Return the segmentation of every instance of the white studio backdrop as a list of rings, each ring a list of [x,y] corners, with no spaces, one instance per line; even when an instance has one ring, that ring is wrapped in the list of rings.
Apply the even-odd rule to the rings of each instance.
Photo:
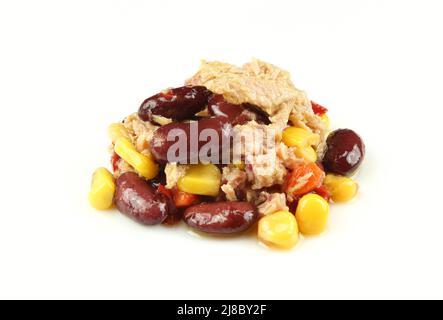
[[[0,89],[1,143],[0,278],[0,298],[183,298],[303,299],[308,298],[443,298],[443,231],[441,152],[443,54],[442,35],[442,1],[319,1],[226,1],[15,1],[1,0],[0,5]],[[307,91],[311,98],[327,106],[334,127],[349,127],[360,133],[367,144],[367,157],[358,179],[362,189],[359,198],[350,205],[333,207],[328,232],[321,237],[305,240],[293,251],[286,253],[270,251],[258,245],[255,239],[233,239],[224,241],[198,238],[182,228],[147,228],[136,225],[114,211],[103,213],[92,210],[86,200],[91,174],[96,167],[108,164],[106,127],[136,110],[145,98],[166,87],[179,85],[197,70],[200,59],[217,60],[240,64],[249,61],[253,56],[290,70],[297,86]]]

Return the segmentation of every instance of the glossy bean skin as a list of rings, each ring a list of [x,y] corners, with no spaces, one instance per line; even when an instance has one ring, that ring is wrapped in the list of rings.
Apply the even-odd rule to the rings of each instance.
[[[128,172],[121,175],[117,180],[117,186],[115,198],[115,202],[116,206],[120,212],[128,216],[138,222],[147,225],[153,225],[160,224],[174,211],[172,205],[165,195],[159,193],[146,181],[135,173]]]
[[[140,107],[138,113],[140,118],[145,121],[153,121],[153,116],[159,116],[177,121],[181,121],[191,119],[197,113],[203,110],[206,106],[211,92],[206,87],[200,86],[187,86],[168,90],[168,91],[159,93],[145,100]]]
[[[323,166],[327,172],[334,173],[339,175],[348,176],[353,174],[361,164],[365,155],[365,146],[360,136],[352,130],[346,129],[340,129],[331,133],[328,137],[326,142],[327,146],[322,162]]]
[[[149,181],[149,183],[154,189],[158,191],[159,186],[165,186],[167,183],[167,178],[165,172],[165,167],[163,166],[161,166],[159,172],[159,174],[153,179]]]
[[[209,98],[208,105],[208,110],[211,115],[216,117],[227,118],[233,126],[238,125],[243,125],[250,121],[254,120],[259,123],[268,124],[270,123],[268,116],[266,113],[256,106],[249,104],[244,104],[238,105],[227,102],[222,95],[214,94]]]
[[[268,125],[272,123],[271,122],[267,113],[259,107],[255,105],[248,103],[243,103],[242,106],[247,110],[253,113],[254,115],[253,121],[254,119],[256,122]]]
[[[183,218],[187,225],[199,231],[211,234],[233,234],[245,231],[251,227],[258,219],[258,214],[256,208],[251,204],[247,202],[216,202],[214,203],[209,203],[201,204],[188,208],[185,212]]]
[[[204,118],[200,120],[182,123],[173,123],[164,126],[156,130],[150,142],[151,152],[155,159],[160,163],[175,162],[186,164],[193,162],[197,163],[200,150],[210,142],[206,141],[200,141],[199,137],[203,130],[210,129],[217,133],[218,141],[211,141],[210,144],[214,143],[214,149],[216,149],[220,152],[224,146],[229,146],[230,137],[232,129],[232,125],[226,122],[225,120],[217,118]],[[168,156],[168,152],[171,147],[175,145],[177,141],[186,141],[187,147],[187,152],[183,155],[178,154],[174,161],[169,161]],[[196,148],[192,148],[195,143]],[[171,135],[170,139],[167,138]]]

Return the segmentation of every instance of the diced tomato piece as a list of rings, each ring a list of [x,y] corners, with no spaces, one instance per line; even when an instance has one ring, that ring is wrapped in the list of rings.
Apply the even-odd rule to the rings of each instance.
[[[331,198],[331,194],[328,189],[327,189],[325,185],[322,185],[314,190],[314,194],[315,193],[322,197],[327,201],[329,202]]]
[[[178,190],[174,190],[173,196],[174,202],[177,208],[182,208],[191,206],[200,202],[200,200],[199,196],[185,192],[180,191]]]
[[[118,162],[121,158],[114,152],[111,158],[111,163],[113,171],[116,172],[118,168]]]
[[[323,185],[310,192],[318,195],[325,199],[326,201],[330,202],[331,198],[331,193],[327,190],[326,186]],[[304,196],[300,195],[299,196],[293,197],[292,202],[288,201],[287,206],[289,207],[289,211],[293,213],[295,213],[297,209],[299,201]]]
[[[325,172],[318,167],[315,163],[310,163],[306,164],[302,164],[298,165],[286,179],[284,187],[284,190],[287,195],[290,202],[292,202],[299,196],[304,195],[313,191],[317,188],[321,186],[325,177]]]
[[[312,107],[313,110],[315,114],[320,116],[326,114],[328,111],[328,109],[320,105],[315,102],[311,101]]]
[[[161,184],[159,184],[158,187],[158,192],[172,199],[173,199],[173,194],[172,190],[167,189],[166,187]]]
[[[170,101],[174,99],[175,97],[175,96],[171,90],[169,90],[165,92],[161,92],[160,95],[162,97],[165,99]]]

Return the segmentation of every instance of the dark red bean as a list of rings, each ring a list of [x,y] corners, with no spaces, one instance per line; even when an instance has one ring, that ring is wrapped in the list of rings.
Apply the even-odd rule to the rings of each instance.
[[[211,92],[206,87],[200,86],[185,86],[157,94],[145,100],[139,108],[139,117],[145,121],[152,121],[152,115],[160,116],[171,119],[175,121],[182,121],[192,118],[197,113],[203,110],[206,106]]]
[[[213,234],[232,234],[241,232],[247,230],[256,222],[258,215],[256,208],[251,204],[247,202],[217,202],[215,203],[210,203],[197,205],[187,209],[184,214],[184,221],[191,227],[203,232]]]
[[[165,166],[160,166],[159,174],[153,179],[149,181],[149,182],[154,189],[157,190],[161,185],[165,186],[167,183],[167,178],[165,172]]]
[[[208,110],[211,115],[217,117],[225,117],[232,121],[236,119],[245,110],[239,105],[231,104],[224,99],[223,95],[218,94],[214,94],[209,98],[208,103]]]
[[[248,122],[254,120],[260,123],[269,124],[270,122],[267,114],[262,110],[258,107],[251,104],[244,104],[238,105],[229,103],[224,99],[223,95],[215,94],[209,98],[208,105],[208,110],[211,115],[216,117],[227,118],[233,126],[246,124]]]
[[[166,189],[165,184],[166,186],[166,176],[164,169],[160,169],[162,173],[160,178],[158,177],[156,181],[154,180],[148,181],[153,187],[156,191],[158,193],[163,195],[167,203],[168,209],[168,216],[163,222],[164,225],[172,225],[176,224],[182,220],[183,210],[177,208],[173,199],[173,194],[172,190]]]
[[[147,182],[136,174],[131,172],[122,174],[118,179],[116,183],[117,185],[115,199],[115,203],[119,211],[133,219],[143,224],[150,225],[154,225],[162,223],[174,208],[165,195],[156,192],[154,188]]]
[[[352,130],[346,129],[342,129],[332,132],[327,139],[327,148],[322,161],[324,167],[327,172],[329,172],[341,175],[350,175],[356,171],[363,161],[365,154],[365,146],[360,136]]]
[[[219,159],[224,146],[230,147],[230,139],[232,126],[224,120],[217,118],[205,118],[197,121],[182,123],[173,123],[164,126],[156,130],[150,143],[152,154],[157,161],[163,163],[172,162],[176,162],[184,164],[195,163],[199,163],[199,154],[203,147],[208,148],[207,150],[216,150],[219,155],[213,155]],[[212,140],[212,138],[207,139],[200,134],[207,129],[212,129],[219,139]],[[185,142],[184,149],[187,152],[180,153],[176,147],[179,141]],[[171,155],[167,156],[170,151]]]
[[[243,106],[243,107],[254,114],[253,118],[256,122],[268,125],[272,123],[271,122],[269,118],[269,114],[267,113],[259,107],[255,105],[247,103],[245,103],[241,105]]]

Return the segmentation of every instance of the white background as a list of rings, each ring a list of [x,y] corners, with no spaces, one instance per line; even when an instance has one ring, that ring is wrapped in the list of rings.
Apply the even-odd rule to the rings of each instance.
[[[0,5],[0,163],[0,298],[271,298],[443,298],[443,230],[441,148],[443,63],[442,32],[442,1],[321,1],[317,0],[295,1],[126,1],[23,1],[1,0]],[[179,85],[197,70],[201,58],[241,64],[253,57],[263,59],[290,70],[297,86],[306,90],[312,98],[328,107],[334,126],[353,128],[364,137],[367,147],[367,159],[358,178],[361,188],[359,198],[350,205],[333,207],[328,231],[321,237],[305,240],[292,252],[270,251],[258,245],[254,238],[225,240],[201,239],[189,233],[185,228],[141,227],[115,212],[97,212],[88,207],[87,196],[91,174],[96,167],[108,164],[106,127],[136,110],[143,99],[166,87]]]

